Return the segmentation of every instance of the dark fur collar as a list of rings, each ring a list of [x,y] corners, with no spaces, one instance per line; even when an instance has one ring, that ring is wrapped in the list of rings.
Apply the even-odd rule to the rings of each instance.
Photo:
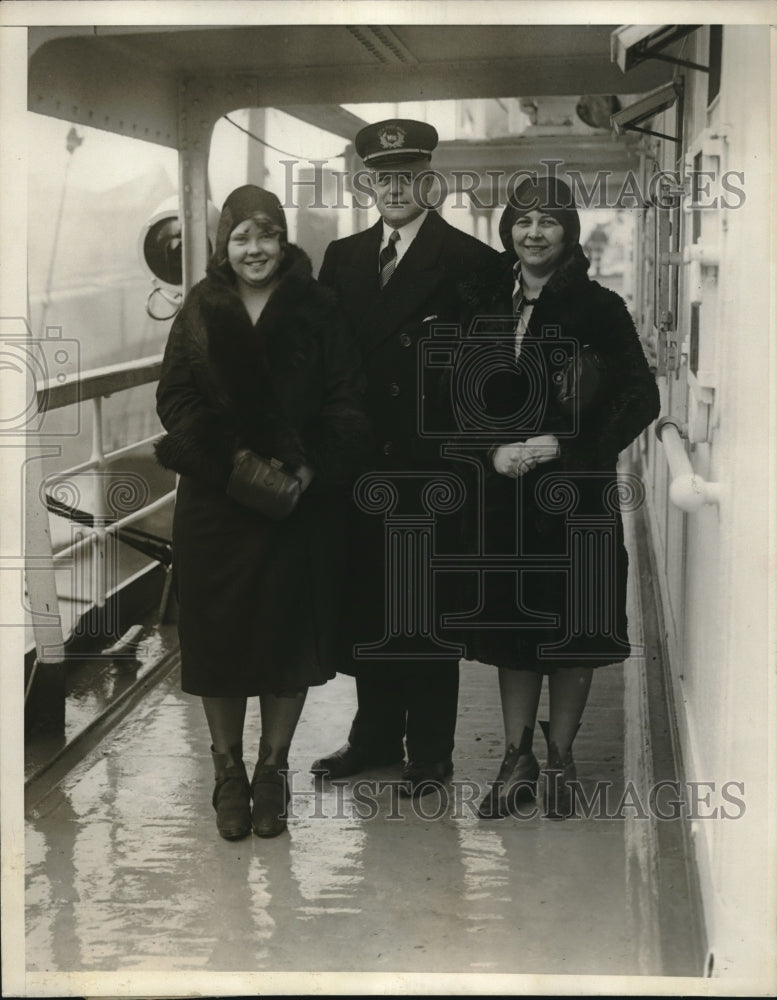
[[[258,410],[276,409],[275,384],[286,373],[305,364],[311,354],[313,343],[331,308],[331,294],[313,280],[310,260],[303,250],[291,244],[286,246],[286,256],[279,284],[272,294],[256,324],[252,323],[233,282],[220,273],[213,271],[194,288],[184,308],[190,311],[188,327],[192,333],[188,341],[191,362],[222,407],[238,409],[250,423]]]
[[[240,327],[253,326],[237,291],[234,278],[230,272],[212,270],[205,279],[196,286],[196,303],[210,332],[220,331],[226,327],[228,332],[236,322]],[[286,314],[315,294],[316,286],[312,276],[312,267],[309,257],[302,249],[292,244],[287,244],[281,269],[279,284],[271,296],[259,321],[258,326],[266,325],[269,320]]]
[[[552,276],[543,289],[543,293],[554,296],[565,295],[573,288],[585,284],[588,280],[587,274],[590,263],[579,243],[575,243],[570,254]]]
[[[473,307],[491,309],[500,307],[504,308],[511,303],[514,280],[513,268],[517,258],[513,251],[505,251],[499,255],[498,261],[474,272],[472,276],[460,286],[461,297]],[[563,262],[543,288],[540,297],[540,301],[556,297],[564,297],[588,282],[587,272],[590,264],[579,243],[574,245],[570,254]]]

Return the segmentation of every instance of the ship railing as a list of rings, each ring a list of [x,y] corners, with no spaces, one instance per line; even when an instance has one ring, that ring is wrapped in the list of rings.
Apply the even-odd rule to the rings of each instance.
[[[674,417],[666,416],[658,420],[655,429],[656,435],[663,446],[669,469],[671,479],[669,490],[669,498],[675,506],[687,513],[695,513],[706,505],[719,504],[721,499],[721,483],[707,481],[695,472],[685,447],[684,438],[688,436],[685,425]]]
[[[116,581],[110,579],[110,560],[105,559],[110,537],[174,501],[175,489],[118,517],[114,517],[108,508],[106,491],[109,487],[107,475],[96,475],[88,519],[77,518],[76,540],[57,552],[53,552],[49,522],[48,500],[57,486],[77,475],[97,470],[104,473],[117,459],[149,447],[162,435],[161,431],[116,449],[106,451],[103,403],[107,397],[158,381],[161,373],[162,354],[64,377],[62,375],[40,382],[36,387],[38,413],[45,414],[64,407],[90,405],[92,418],[91,453],[88,460],[40,479],[35,474],[37,463],[27,462],[25,518],[25,566],[28,603],[36,649],[35,669],[40,664],[62,664],[65,657],[65,638],[56,580],[56,568],[65,560],[71,560],[84,549],[91,548],[91,591],[84,603],[93,608],[102,609]],[[28,696],[34,677],[33,671],[25,688]]]

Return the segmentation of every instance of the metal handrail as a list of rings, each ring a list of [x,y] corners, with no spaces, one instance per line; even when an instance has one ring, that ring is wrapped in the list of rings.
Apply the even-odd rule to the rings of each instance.
[[[105,462],[109,463],[123,456],[152,444],[163,436],[163,431],[112,451],[106,452],[104,456]],[[45,481],[50,484],[54,483],[95,467],[95,462],[91,458],[62,472],[50,474]]]
[[[116,392],[157,381],[160,377],[163,355],[159,354],[134,361],[125,362],[92,370],[84,373],[67,376],[61,380],[53,377],[43,382],[37,389],[37,403],[40,412],[45,412],[83,401],[111,395]]]
[[[684,446],[685,428],[681,421],[669,416],[658,419],[655,430],[656,435],[663,445],[671,476],[669,491],[670,500],[680,509],[688,513],[694,513],[706,504],[719,504],[721,496],[721,483],[707,481],[695,473]]]
[[[141,507],[131,513],[104,526],[105,536],[118,533],[121,529],[129,526],[135,522],[155,512],[163,507],[174,499],[176,491],[172,490],[148,504]],[[96,528],[89,525],[83,525],[77,529],[85,534],[64,548],[59,550],[53,554],[54,561],[62,560],[73,555],[88,544],[91,540],[89,536],[96,531]]]
[[[29,479],[27,488],[28,506],[27,568],[36,570],[34,587],[28,575],[28,589],[39,662],[60,662],[63,656],[64,640],[55,583],[55,562],[70,556],[87,545],[92,545],[92,606],[103,608],[111,587],[107,576],[106,547],[108,536],[171,502],[175,496],[174,490],[110,523],[106,515],[106,498],[102,489],[97,490],[94,500],[94,525],[78,526],[81,537],[56,554],[52,554],[47,512],[43,498],[45,487],[86,471],[106,468],[111,460],[146,446],[161,437],[159,433],[106,453],[104,446],[102,400],[110,395],[157,381],[161,375],[162,355],[156,355],[61,378],[52,378],[38,384],[36,393],[38,409],[41,413],[88,401],[92,408],[92,451],[89,459],[71,468],[54,473],[44,479],[44,490],[39,490]]]

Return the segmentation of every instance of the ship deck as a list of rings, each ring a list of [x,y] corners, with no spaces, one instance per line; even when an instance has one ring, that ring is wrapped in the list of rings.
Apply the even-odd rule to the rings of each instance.
[[[630,523],[632,644],[644,644],[644,656],[598,670],[574,752],[585,793],[605,788],[605,814],[555,822],[527,806],[525,818],[480,821],[472,807],[495,775],[503,751],[496,670],[477,663],[463,662],[454,778],[445,795],[432,794],[412,803],[395,795],[400,768],[383,768],[340,782],[317,784],[308,771],[313,758],[343,742],[356,704],[353,680],[344,676],[310,692],[290,756],[293,795],[288,832],[276,838],[226,842],[217,835],[211,803],[212,773],[207,728],[198,699],[180,692],[175,650],[146,694],[63,774],[53,769],[27,806],[26,966],[31,990],[53,981],[69,992],[93,993],[82,982],[109,983],[108,991],[120,996],[129,982],[142,982],[141,992],[341,992],[634,992],[644,977],[699,977],[701,930],[681,824],[640,815],[638,799],[648,780],[667,776],[675,766],[662,743],[668,740],[660,697],[660,649],[642,598],[650,576]],[[259,739],[258,704],[252,699],[246,724],[246,759],[252,761]],[[645,691],[651,718],[645,722]]]

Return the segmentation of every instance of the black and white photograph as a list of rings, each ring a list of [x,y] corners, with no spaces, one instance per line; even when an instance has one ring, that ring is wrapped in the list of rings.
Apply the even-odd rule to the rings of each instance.
[[[81,1],[0,3],[1,649],[2,996],[137,997],[299,995],[774,995],[777,990],[775,506],[774,1],[670,3],[381,0]]]

